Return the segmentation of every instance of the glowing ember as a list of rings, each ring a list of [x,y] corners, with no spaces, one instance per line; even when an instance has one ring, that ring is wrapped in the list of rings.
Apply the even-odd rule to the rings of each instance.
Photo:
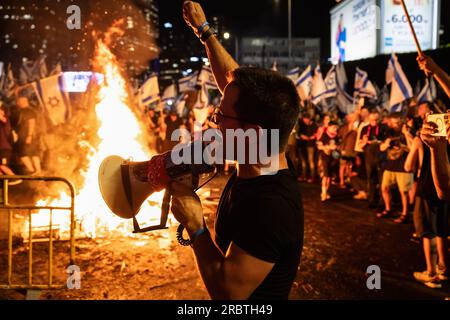
[[[108,47],[111,34],[107,34],[104,41],[98,39],[94,64],[98,72],[104,74],[105,79],[99,88],[95,110],[99,124],[98,135],[100,142],[96,148],[92,148],[88,161],[89,165],[85,171],[80,173],[84,179],[84,186],[77,192],[75,206],[75,216],[82,234],[78,232],[77,236],[97,237],[107,235],[112,232],[130,236],[132,230],[132,224],[130,220],[123,220],[112,214],[102,199],[98,185],[98,169],[103,159],[111,155],[118,155],[126,159],[131,157],[136,161],[144,161],[150,159],[150,152],[145,144],[145,138],[141,136],[144,131],[130,106],[133,100],[128,94],[127,83],[121,73],[117,60]],[[160,207],[149,204],[161,203],[163,192],[153,195],[144,203],[137,217],[147,225],[159,224],[160,212]],[[59,230],[62,238],[68,237],[70,226],[69,214],[65,212],[59,212],[55,210],[53,216],[53,222]],[[32,227],[48,226],[49,220],[49,210],[43,210],[33,215]],[[59,199],[39,201],[37,205],[69,206],[70,198],[65,192],[61,192]],[[118,28],[112,27],[111,31],[117,33]],[[28,233],[28,226],[25,226],[24,234]],[[81,140],[80,144],[86,143]]]

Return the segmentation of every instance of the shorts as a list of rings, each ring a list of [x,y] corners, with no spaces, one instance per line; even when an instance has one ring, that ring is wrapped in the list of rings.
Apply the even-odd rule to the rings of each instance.
[[[330,156],[321,155],[320,158],[320,163],[321,177],[332,177],[333,171],[333,170],[335,167],[337,161],[332,157]]]
[[[0,165],[9,165],[11,161],[12,155],[12,150],[8,149],[1,149],[0,152]]]
[[[382,181],[382,186],[381,184],[382,189],[392,187],[390,186],[397,185],[400,192],[405,193],[403,192],[407,192],[412,188],[414,181],[414,177],[412,173],[401,172],[397,172],[386,170],[385,170],[383,174]]]
[[[20,157],[38,157],[40,152],[39,151],[39,146],[37,145],[38,141],[34,140],[31,144],[27,144],[23,142],[19,141],[16,146],[17,148],[17,155]]]
[[[340,159],[339,158],[339,162],[340,166],[345,166],[351,164],[353,164],[355,160],[355,157],[351,157],[342,155]]]
[[[445,238],[449,236],[450,222],[449,207],[445,202],[439,201],[431,202],[421,197],[417,196],[416,198],[413,217],[416,234],[422,238],[434,239],[436,237],[440,237]]]

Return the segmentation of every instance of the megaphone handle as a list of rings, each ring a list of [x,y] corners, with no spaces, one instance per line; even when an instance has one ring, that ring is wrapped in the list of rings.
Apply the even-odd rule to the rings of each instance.
[[[171,194],[169,187],[167,187],[164,194],[161,209],[161,216],[160,225],[162,226],[166,226],[167,221],[170,208]]]
[[[170,206],[171,194],[169,189],[167,188],[165,192],[163,197],[163,201],[161,207],[161,211],[160,224],[155,226],[146,227],[141,229],[139,226],[136,216],[133,216],[133,223],[134,229],[133,233],[142,233],[150,231],[165,229],[167,229],[166,224],[167,223]]]

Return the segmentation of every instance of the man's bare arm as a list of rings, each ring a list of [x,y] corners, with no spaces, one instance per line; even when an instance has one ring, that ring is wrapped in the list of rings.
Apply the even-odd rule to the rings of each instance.
[[[212,299],[235,299],[240,300],[247,299],[264,280],[275,264],[273,263],[261,260],[249,254],[232,242],[225,254],[217,247],[208,233],[203,233],[195,239],[193,246],[194,251],[198,268],[204,283]],[[173,196],[171,210],[175,217],[186,229],[191,239],[194,233],[203,228],[203,215],[200,200],[196,194],[189,188],[181,184],[176,183],[172,183],[170,187]]]
[[[36,120],[34,118],[29,120],[29,124],[28,137],[32,137],[34,135],[36,124]]]
[[[207,40],[205,44],[207,53],[211,66],[212,71],[216,80],[219,90],[223,94],[225,88],[228,83],[227,74],[240,66],[237,63],[225,49],[216,36],[212,35]],[[185,1],[183,4],[183,16],[186,22],[198,36],[198,28],[207,21],[205,14],[200,4],[192,1]],[[208,26],[204,30],[205,33],[209,28]]]
[[[448,202],[450,202],[450,164],[447,153],[447,143],[450,142],[450,125],[447,125],[447,138],[433,136],[433,134],[437,132],[437,128],[436,124],[427,121],[428,114],[420,133],[421,140],[430,147],[431,157],[431,168],[434,184],[439,198]]]
[[[211,36],[206,42],[206,46],[208,58],[211,64],[211,67],[220,91],[223,94],[225,88],[228,83],[227,74],[236,69],[240,67],[237,63],[225,49],[219,41],[216,36]]]
[[[450,167],[446,149],[445,144],[444,147],[439,147],[431,149],[431,164],[433,180],[435,185],[438,196],[441,200],[446,200],[444,201],[450,202]]]
[[[419,64],[419,68],[424,71],[427,75],[429,74],[433,75],[449,98],[450,96],[450,76],[441,68],[434,61],[431,57],[424,55],[419,57],[418,55],[417,60]]]
[[[405,161],[404,168],[405,172],[412,172],[416,171],[419,167],[419,149],[423,147],[420,138],[416,137],[413,141],[410,151]]]

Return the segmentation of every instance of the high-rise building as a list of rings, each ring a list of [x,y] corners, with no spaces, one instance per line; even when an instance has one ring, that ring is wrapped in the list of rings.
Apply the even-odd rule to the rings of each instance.
[[[259,67],[269,68],[276,62],[278,71],[285,73],[288,71],[289,59],[288,38],[243,38],[241,42],[241,51],[240,49],[241,63],[245,65],[261,66]],[[292,38],[292,58],[291,66],[304,68],[311,63],[315,63],[320,60],[320,38]]]
[[[159,34],[159,13],[155,0],[111,0],[107,1],[101,0],[80,1],[78,4],[69,0],[0,0],[0,61],[12,63],[15,74],[22,63],[23,58],[34,60],[44,54],[50,70],[57,62],[61,62],[64,70],[86,70],[90,68],[96,42],[113,23],[119,19],[124,18],[121,27],[125,32],[123,36],[114,38],[113,51],[130,75],[136,75],[149,68],[148,62],[158,56],[159,52],[157,41]],[[71,30],[65,25],[68,17],[67,8],[74,4],[79,6],[81,15],[81,28]]]
[[[204,46],[189,28],[186,24],[178,25],[172,20],[161,18],[160,25],[160,33],[159,42],[160,52],[159,63],[156,70],[160,75],[160,85],[163,87],[167,86],[176,81],[180,78],[201,69],[202,66],[209,63]],[[219,32],[219,40],[223,27],[222,18],[217,16],[212,16],[210,19],[211,26]]]
[[[69,58],[76,53],[76,48],[74,45],[80,37],[81,32],[74,31],[69,33],[66,27],[66,20],[68,16],[66,12],[67,6],[63,2],[49,1],[39,1],[19,0],[17,1],[5,0],[0,1],[0,30],[2,30],[0,37],[0,60],[10,63],[17,68],[21,63],[23,58],[35,59],[41,55],[47,55],[49,59],[56,60],[64,58]]]

